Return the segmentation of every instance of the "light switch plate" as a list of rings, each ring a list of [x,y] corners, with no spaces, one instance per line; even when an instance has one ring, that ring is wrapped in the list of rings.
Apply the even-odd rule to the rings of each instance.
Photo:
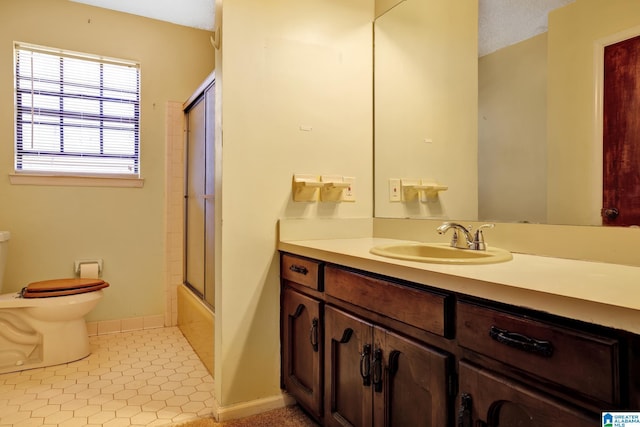
[[[343,196],[342,201],[347,202],[354,202],[356,201],[355,192],[355,177],[351,177],[345,176],[343,178],[343,182],[348,183],[349,183],[349,186],[343,190]]]
[[[395,179],[391,178],[393,179],[389,179],[389,201],[392,202],[400,202],[401,200],[401,183],[400,179]]]

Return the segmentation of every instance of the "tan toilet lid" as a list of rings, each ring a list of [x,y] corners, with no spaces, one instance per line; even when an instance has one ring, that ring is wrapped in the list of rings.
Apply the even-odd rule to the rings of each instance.
[[[70,295],[90,292],[105,288],[109,286],[108,282],[98,279],[76,278],[70,278],[66,279],[58,279],[34,282],[29,284],[23,289],[21,293],[24,298],[37,298],[59,296]]]

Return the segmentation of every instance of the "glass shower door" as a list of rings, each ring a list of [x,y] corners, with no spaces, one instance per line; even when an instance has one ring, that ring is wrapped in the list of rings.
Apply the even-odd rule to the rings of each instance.
[[[213,309],[215,300],[214,275],[214,209],[215,205],[214,184],[214,82],[185,109],[187,130],[186,145],[185,232],[185,283],[201,297]]]

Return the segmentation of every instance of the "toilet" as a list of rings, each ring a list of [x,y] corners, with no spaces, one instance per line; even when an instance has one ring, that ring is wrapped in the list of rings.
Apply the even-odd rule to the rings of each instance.
[[[0,373],[5,373],[66,363],[84,358],[90,354],[90,346],[84,317],[94,308],[103,296],[103,289],[110,284],[98,279],[62,279],[31,283],[19,292],[2,294],[3,277],[7,258],[7,249],[10,233],[6,231],[0,231]]]

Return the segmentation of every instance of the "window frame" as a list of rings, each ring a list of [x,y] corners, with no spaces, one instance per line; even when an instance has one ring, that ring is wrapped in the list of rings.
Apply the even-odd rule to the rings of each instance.
[[[140,62],[114,58],[20,42],[13,42],[14,66],[14,170],[9,179],[14,184],[114,186],[141,187],[143,182],[141,175],[141,69]],[[34,96],[33,84],[31,90],[19,88],[20,82],[25,79],[24,74],[20,74],[19,54],[30,51],[51,56],[60,63],[57,65],[60,75],[50,82],[54,85],[58,84],[59,88],[50,93],[42,92],[60,103],[60,107],[49,109],[40,107],[39,115],[45,114],[54,120],[59,120],[60,124],[51,123],[58,128],[59,134],[52,137],[47,141],[54,143],[59,142],[59,149],[42,149],[33,151],[23,149],[24,140],[23,126],[31,126],[36,122],[33,101],[22,102],[23,96]],[[120,159],[131,162],[132,173],[119,171],[113,172],[91,171],[88,164],[83,165],[87,171],[73,170],[73,166],[67,166],[70,170],[62,170],[65,166],[56,165],[50,169],[43,168],[42,170],[22,169],[21,165],[25,158],[40,154],[51,157],[64,156],[76,160],[91,159],[95,160]],[[128,99],[123,96],[120,100],[132,109],[131,114],[124,113],[113,117],[104,113],[105,104],[115,100],[105,94],[105,89],[109,89],[104,80],[105,65],[131,67],[135,69],[135,78],[128,80],[135,85],[135,90],[130,91]],[[99,76],[90,81],[93,94],[70,95],[64,92],[63,86],[70,83],[64,73],[65,59],[78,60],[100,64],[97,68]],[[69,148],[74,142],[64,136],[64,128],[83,129],[83,125],[64,123],[65,119],[81,118],[91,123],[99,136],[99,140],[94,141],[99,151],[76,149],[65,153],[65,143]],[[133,144],[123,145],[119,149],[133,148],[133,152],[111,153],[104,152],[105,132],[110,127],[104,123],[116,117],[122,121],[127,129],[118,129],[131,136]],[[64,108],[63,101],[72,99],[91,100],[99,106],[98,112],[90,112],[81,109],[75,112],[71,107]],[[34,70],[29,68],[33,82]],[[122,84],[118,89],[125,89]],[[27,116],[20,118],[26,112]]]

